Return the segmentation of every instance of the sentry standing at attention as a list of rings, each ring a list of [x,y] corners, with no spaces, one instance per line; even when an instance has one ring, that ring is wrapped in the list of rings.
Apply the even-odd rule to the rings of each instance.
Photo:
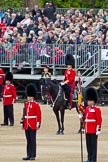
[[[1,125],[1,126],[5,126],[8,125],[9,120],[10,122],[10,126],[13,126],[14,124],[14,115],[13,104],[15,103],[16,99],[16,89],[14,85],[12,84],[13,78],[13,74],[11,72],[7,72],[5,76],[5,84],[3,88],[3,94],[2,92],[3,101],[3,105],[4,117],[4,121]]]
[[[41,111],[40,106],[34,99],[36,96],[36,89],[34,85],[32,84],[28,84],[26,88],[27,102],[25,102],[23,111],[23,115],[21,123],[23,124],[23,129],[25,130],[25,134],[27,142],[27,156],[22,159],[24,160],[35,160],[36,156],[36,134],[38,129],[40,128],[41,124]]]

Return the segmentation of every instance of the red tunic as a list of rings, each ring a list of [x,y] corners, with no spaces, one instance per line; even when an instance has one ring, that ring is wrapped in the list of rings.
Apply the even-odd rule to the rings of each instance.
[[[70,104],[72,108],[72,94],[75,89],[76,85],[75,79],[76,75],[76,74],[75,70],[72,69],[68,70],[69,69],[65,70],[65,76],[64,81],[68,80],[68,83],[71,87],[72,91],[70,93]]]
[[[28,129],[28,125],[32,130],[37,130],[37,123],[41,124],[41,110],[39,104],[37,102],[33,101],[34,102],[26,102],[25,105],[25,112],[23,122],[24,120],[24,129],[27,130]]]
[[[5,76],[3,69],[0,68],[0,85],[3,83],[4,79],[4,74]]]
[[[3,90],[3,105],[12,105],[15,100],[16,102],[16,89],[14,85],[12,84],[6,85],[5,83]]]
[[[73,91],[74,91],[76,85],[75,84],[75,80],[76,74],[75,70],[72,69],[68,70],[69,69],[65,70],[65,76],[64,81],[68,80],[68,84],[71,86]]]
[[[94,107],[96,106],[91,107],[87,106],[89,107],[86,107],[84,116],[85,120],[85,132],[88,133],[93,134],[91,133],[96,133],[97,125],[100,129],[101,127],[102,121],[101,112],[100,108]]]

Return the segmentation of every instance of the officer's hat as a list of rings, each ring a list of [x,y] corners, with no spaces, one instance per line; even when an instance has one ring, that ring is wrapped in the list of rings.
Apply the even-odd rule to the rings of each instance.
[[[34,84],[30,83],[26,86],[26,89],[25,90],[26,96],[31,97],[36,97],[36,88]]]
[[[65,56],[65,65],[71,65],[73,69],[75,66],[75,60],[73,56],[74,55],[68,54]]]
[[[5,77],[5,81],[8,80],[11,82],[13,81],[13,74],[10,72],[6,72]]]
[[[87,89],[85,93],[85,100],[88,101],[94,101],[96,104],[98,100],[98,97],[96,89],[92,88],[94,87],[91,87],[87,88]]]
[[[46,65],[43,67],[49,69],[49,67],[50,66]]]

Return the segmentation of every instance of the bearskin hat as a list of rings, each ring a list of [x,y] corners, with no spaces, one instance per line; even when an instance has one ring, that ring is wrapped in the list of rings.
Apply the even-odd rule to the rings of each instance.
[[[98,100],[98,97],[96,89],[92,88],[94,87],[90,87],[86,89],[85,96],[85,100],[88,101],[94,101],[96,104]]]
[[[5,81],[8,80],[12,82],[13,80],[13,74],[10,72],[6,72],[5,77]]]
[[[74,55],[68,54],[65,56],[65,65],[72,65],[72,68],[76,67],[75,66],[75,60],[73,56]]]
[[[26,86],[26,89],[25,90],[26,96],[31,97],[36,97],[36,88],[34,84],[30,83]]]

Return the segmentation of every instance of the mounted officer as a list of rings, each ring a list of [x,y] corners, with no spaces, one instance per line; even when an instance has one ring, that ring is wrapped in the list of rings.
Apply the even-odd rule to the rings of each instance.
[[[45,66],[44,67],[44,71],[42,73],[41,78],[42,78],[46,81],[49,79],[51,79],[51,73],[49,71],[49,66],[47,65]]]
[[[66,104],[66,108],[71,110],[72,106],[72,93],[74,92],[76,85],[75,79],[76,75],[76,73],[74,69],[75,65],[75,60],[73,56],[74,55],[68,54],[67,54],[65,58],[65,63],[67,67],[67,69],[65,71],[64,76],[64,80],[61,84],[65,92],[65,96],[67,100]]]
[[[43,100],[46,105],[48,97],[47,91],[48,85],[48,80],[52,79],[51,78],[51,73],[49,71],[49,66],[47,65],[45,66],[44,67],[44,71],[42,73],[41,77],[42,81],[41,90],[42,101]]]

